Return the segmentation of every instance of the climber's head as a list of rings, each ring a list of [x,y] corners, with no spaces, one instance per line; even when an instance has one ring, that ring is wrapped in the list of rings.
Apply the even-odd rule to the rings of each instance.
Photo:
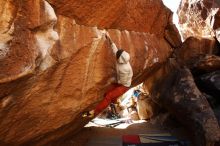
[[[130,58],[130,55],[125,51],[121,49],[119,49],[116,53],[116,58],[119,64],[120,63],[125,63],[129,62]]]

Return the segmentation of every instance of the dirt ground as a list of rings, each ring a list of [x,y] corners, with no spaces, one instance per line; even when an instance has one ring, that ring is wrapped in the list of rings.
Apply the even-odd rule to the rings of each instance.
[[[53,146],[93,146],[91,142],[95,140],[93,139],[109,139],[110,142],[114,141],[116,142],[120,140],[122,135],[131,134],[135,134],[164,133],[169,133],[174,136],[175,136],[179,139],[189,140],[188,139],[187,134],[183,127],[174,119],[167,114],[162,114],[148,121],[146,121],[142,123],[135,123],[128,126],[127,128],[123,129],[119,129],[103,127],[86,127],[81,130],[77,135],[74,135],[65,140],[61,140],[56,142],[56,144],[53,143]]]

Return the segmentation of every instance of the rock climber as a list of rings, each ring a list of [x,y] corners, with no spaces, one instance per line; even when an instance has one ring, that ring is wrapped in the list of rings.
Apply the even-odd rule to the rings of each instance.
[[[117,83],[112,83],[108,91],[104,94],[104,98],[95,108],[95,109],[90,111],[84,112],[82,116],[92,118],[96,116],[106,108],[107,108],[110,103],[112,103],[116,102],[118,97],[122,95],[127,91],[128,91],[131,84],[133,73],[132,67],[131,66],[129,62],[130,58],[130,55],[125,51],[121,49],[118,49],[111,39],[108,33],[107,35],[106,33],[105,37],[107,41],[108,45],[109,43],[116,57],[116,63],[117,79]]]

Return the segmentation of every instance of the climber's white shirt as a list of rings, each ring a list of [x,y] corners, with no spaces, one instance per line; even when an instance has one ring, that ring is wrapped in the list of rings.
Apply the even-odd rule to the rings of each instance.
[[[131,66],[129,62],[130,58],[130,55],[125,51],[123,51],[121,55],[117,61],[116,63],[117,79],[118,84],[121,84],[127,87],[130,87],[132,79],[133,73],[132,67]],[[118,49],[114,43],[112,43],[112,46],[111,44],[113,51],[113,52],[116,56],[116,52],[118,51]]]

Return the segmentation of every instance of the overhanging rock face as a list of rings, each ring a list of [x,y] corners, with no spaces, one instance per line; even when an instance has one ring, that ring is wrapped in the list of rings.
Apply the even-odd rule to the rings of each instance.
[[[90,1],[70,0],[48,0],[48,2],[52,4],[57,12],[58,13],[75,19],[77,23],[89,26],[97,26],[101,28],[114,28],[122,30],[129,30],[141,32],[146,32],[153,33],[158,35],[163,36],[165,27],[166,27],[168,22],[168,18],[171,13],[163,4],[161,0],[156,0],[152,1],[148,0],[137,0],[133,1],[121,0],[112,0],[114,1],[104,0],[101,1],[97,0]]]
[[[107,45],[103,35],[104,31],[92,26],[97,26],[105,28],[118,28],[107,30],[117,46],[124,49],[130,53],[131,57],[131,62],[134,72],[134,77],[139,81],[143,81],[145,76],[141,76],[147,70],[151,70],[152,65],[165,62],[170,55],[171,49],[167,42],[163,38],[163,33],[167,23],[169,11],[164,7],[160,1],[150,1],[150,0],[130,2],[126,4],[122,1],[99,1],[83,3],[80,1],[65,1],[65,6],[61,1],[57,2],[49,1],[56,9],[58,13],[56,14],[50,4],[42,0],[29,1],[13,0],[1,2],[0,9],[0,25],[4,31],[0,31],[0,120],[0,145],[21,145],[25,144],[34,145],[44,145],[48,142],[59,138],[64,137],[70,133],[73,134],[83,127],[87,120],[83,121],[80,115],[84,110],[92,108],[102,97],[106,89],[108,80],[116,75],[115,60],[111,48]],[[76,8],[74,13],[71,8]],[[68,11],[71,16],[66,15]]]

